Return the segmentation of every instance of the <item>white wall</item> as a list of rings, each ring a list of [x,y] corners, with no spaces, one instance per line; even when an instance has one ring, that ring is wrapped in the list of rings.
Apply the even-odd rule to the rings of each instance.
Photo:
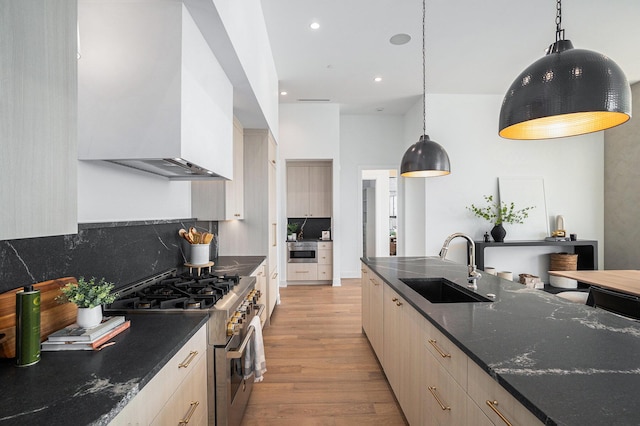
[[[158,219],[182,219],[191,217],[191,195],[190,182],[173,182],[159,176],[103,162],[78,161],[78,223],[149,220]]]
[[[427,135],[445,147],[450,157],[452,172],[449,176],[426,179],[399,178],[399,210],[399,248],[399,255],[437,255],[444,240],[452,232],[465,232],[478,241],[491,225],[474,217],[465,207],[483,201],[482,195],[497,194],[497,178],[504,176],[542,176],[545,182],[547,211],[550,222],[559,214],[565,215],[570,233],[577,233],[580,239],[594,239],[599,241],[599,263],[602,268],[603,215],[603,133],[546,141],[506,141],[497,135],[497,123],[502,96],[430,95],[427,99]],[[394,128],[398,135],[384,135],[385,143],[370,143],[369,132],[380,132],[390,123],[377,116],[343,116],[341,121],[342,183],[343,193],[356,186],[357,171],[366,165],[395,159],[397,166],[407,147],[418,140],[422,129],[422,107],[419,102]],[[486,252],[486,264],[514,272],[514,278],[520,273],[541,273],[548,268],[548,257],[541,254],[552,250],[522,248],[515,250],[490,250]],[[359,277],[358,259],[361,255],[361,245],[344,243],[342,277]],[[343,194],[341,216],[360,220],[361,215],[347,194]],[[465,262],[465,248],[461,240],[453,243],[447,259]],[[388,141],[404,141],[404,146],[398,143]]]
[[[513,141],[500,138],[497,134],[497,123],[502,96],[435,95],[429,98],[430,114],[427,118],[427,127],[432,137],[446,148],[451,160],[452,175],[426,180],[426,254],[437,254],[447,235],[454,232],[465,232],[478,241],[491,226],[485,221],[476,218],[464,208],[472,203],[481,203],[483,195],[497,194],[497,176],[535,176],[544,178],[547,210],[550,221],[560,214],[566,218],[569,232],[578,234],[579,238],[599,240],[601,254],[604,233],[603,222],[603,133],[554,140],[534,141]],[[514,272],[514,278],[520,273],[540,273],[548,269],[548,256],[540,256],[541,249],[523,249],[514,250],[492,249],[486,253],[485,264]],[[449,253],[448,258],[464,261],[465,250],[462,240]],[[509,227],[519,225],[506,225],[508,241]],[[563,251],[556,248],[545,252]]]
[[[362,254],[362,193],[361,176],[363,170],[399,169],[401,153],[405,144],[402,137],[403,131],[403,117],[387,115],[342,115],[340,123],[340,147],[341,169],[340,177],[341,201],[342,208],[339,213],[343,226],[339,243],[344,254],[341,259],[342,263],[341,277],[360,277],[360,258]]]
[[[279,140],[278,117],[278,78],[265,23],[260,0],[245,0],[241,2],[226,0],[214,0],[214,4],[229,35],[235,52],[238,57],[266,121],[275,139]]]
[[[280,104],[279,119],[280,136],[278,143],[279,166],[277,179],[278,191],[278,223],[287,224],[286,209],[286,160],[293,159],[314,159],[333,160],[333,211],[332,230],[334,265],[334,285],[340,285],[342,228],[340,209],[340,167],[340,123],[339,106],[335,104],[310,104]],[[286,281],[286,247],[282,244],[279,255],[281,283]],[[280,241],[286,241],[286,227],[281,225],[278,230]]]

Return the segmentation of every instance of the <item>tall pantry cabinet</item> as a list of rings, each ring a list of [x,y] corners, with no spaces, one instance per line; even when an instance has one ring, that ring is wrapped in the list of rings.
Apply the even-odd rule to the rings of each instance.
[[[267,299],[268,317],[270,317],[278,300],[278,279],[277,258],[278,244],[276,204],[277,200],[276,183],[277,157],[277,147],[274,139],[268,130],[256,129],[244,129],[244,138],[245,220],[247,235],[242,237],[250,241],[253,246],[250,254],[267,254]]]

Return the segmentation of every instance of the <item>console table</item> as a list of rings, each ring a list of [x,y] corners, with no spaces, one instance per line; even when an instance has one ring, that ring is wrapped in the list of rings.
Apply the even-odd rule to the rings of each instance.
[[[522,241],[508,241],[500,243],[494,242],[475,241],[476,253],[476,264],[478,269],[484,270],[485,249],[490,249],[526,247],[541,246],[559,246],[578,255],[577,270],[598,270],[598,242],[594,240],[556,241],[535,240],[529,241]]]

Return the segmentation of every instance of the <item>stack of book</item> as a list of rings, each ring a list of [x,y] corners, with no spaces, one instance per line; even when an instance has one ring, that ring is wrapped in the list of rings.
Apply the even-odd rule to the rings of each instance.
[[[75,324],[68,326],[49,335],[47,340],[41,343],[43,351],[82,350],[98,350],[111,339],[123,331],[130,327],[130,320],[125,320],[124,316],[105,317],[103,322],[95,327],[86,329],[80,327]]]

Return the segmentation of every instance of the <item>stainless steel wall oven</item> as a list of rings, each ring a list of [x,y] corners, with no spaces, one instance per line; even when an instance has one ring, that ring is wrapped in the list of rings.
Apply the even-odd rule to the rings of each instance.
[[[287,242],[287,259],[288,263],[317,263],[317,241],[301,241],[297,242]]]

